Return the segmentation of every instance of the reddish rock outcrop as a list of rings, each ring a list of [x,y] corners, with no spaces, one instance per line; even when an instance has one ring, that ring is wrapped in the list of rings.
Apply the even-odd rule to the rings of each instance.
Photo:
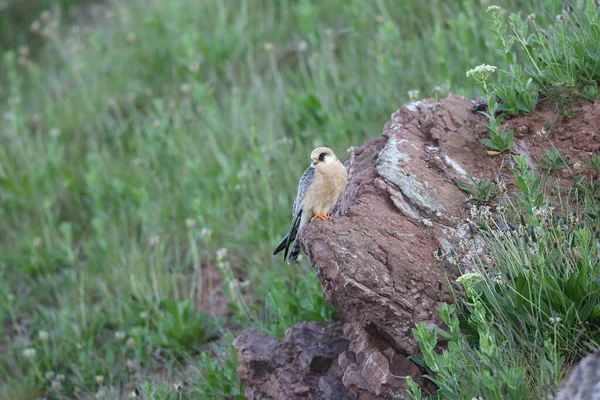
[[[480,140],[487,136],[485,117],[475,111],[480,104],[460,96],[451,96],[439,102],[428,100],[408,104],[396,112],[385,126],[382,138],[367,141],[362,147],[348,149],[348,186],[334,213],[334,221],[317,221],[308,225],[300,235],[303,248],[322,282],[324,295],[343,318],[343,334],[349,340],[348,349],[339,354],[337,368],[344,386],[364,399],[377,398],[397,398],[405,389],[405,375],[423,384],[422,371],[406,357],[419,350],[411,331],[417,322],[425,321],[428,326],[441,325],[437,310],[439,302],[453,302],[448,285],[458,274],[470,268],[469,255],[460,251],[460,242],[469,236],[466,220],[470,208],[466,194],[457,188],[456,182],[467,182],[467,177],[502,179],[510,189],[514,182],[508,168],[512,162],[509,153],[490,158]],[[573,110],[579,118],[556,119],[549,106],[541,106],[538,115],[509,120],[509,126],[515,129],[517,143],[512,152],[526,156],[531,165],[539,165],[549,139],[564,144],[563,150],[572,163],[589,157],[600,145],[597,137],[600,126],[599,114],[600,102],[577,105]],[[250,366],[242,359],[242,376],[250,392],[271,398],[286,398],[292,385],[278,394],[260,387],[247,370]],[[551,121],[555,124],[551,134],[544,137],[534,134]],[[555,178],[570,181],[569,173],[561,173]],[[276,370],[264,375],[276,380]]]
[[[352,400],[357,397],[346,388],[342,382],[338,362],[338,355],[348,349],[348,340],[343,338],[339,324],[320,324],[312,322],[304,322],[287,330],[283,342],[268,336],[259,331],[247,330],[234,340],[234,345],[238,351],[240,364],[238,374],[243,381],[248,382],[245,389],[245,394],[248,399],[313,399]]]
[[[327,299],[340,313],[346,322],[344,332],[349,339],[352,356],[342,355],[343,382],[346,386],[360,393],[376,395],[380,398],[391,398],[406,388],[403,376],[409,375],[419,381],[421,371],[406,358],[418,350],[411,331],[417,322],[424,321],[431,325],[441,325],[437,312],[438,302],[452,302],[440,261],[435,255],[440,248],[449,260],[446,264],[451,280],[458,270],[449,262],[460,234],[455,228],[466,215],[465,194],[458,189],[455,182],[466,178],[467,171],[487,170],[480,157],[474,157],[475,150],[480,144],[475,132],[482,129],[483,119],[471,111],[475,104],[470,100],[455,95],[439,103],[425,102],[414,103],[399,110],[385,127],[383,139],[368,141],[363,147],[350,149],[347,165],[349,174],[348,188],[337,209],[333,223],[309,224],[302,237],[304,248],[323,283],[323,290]]]

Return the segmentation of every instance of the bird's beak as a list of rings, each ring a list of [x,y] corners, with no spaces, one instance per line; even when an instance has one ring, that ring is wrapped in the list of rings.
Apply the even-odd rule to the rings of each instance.
[[[312,166],[315,166],[317,164],[318,160],[317,158],[312,158]]]

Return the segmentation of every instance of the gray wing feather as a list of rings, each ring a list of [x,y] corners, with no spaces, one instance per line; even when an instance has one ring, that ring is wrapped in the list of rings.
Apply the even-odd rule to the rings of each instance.
[[[293,205],[293,216],[297,215],[298,211],[300,210],[301,204],[309,188],[313,181],[315,169],[310,165],[304,172],[300,180],[297,191],[297,195]]]

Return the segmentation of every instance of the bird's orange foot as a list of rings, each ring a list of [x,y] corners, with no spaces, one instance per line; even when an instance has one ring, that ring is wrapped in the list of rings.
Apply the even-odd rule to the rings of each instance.
[[[332,220],[332,218],[331,217],[324,214],[319,213],[317,214],[311,218],[311,222],[317,218],[324,220]]]

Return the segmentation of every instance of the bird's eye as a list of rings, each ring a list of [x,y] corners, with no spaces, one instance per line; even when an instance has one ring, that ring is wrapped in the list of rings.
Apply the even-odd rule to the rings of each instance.
[[[325,158],[328,154],[325,152],[321,153],[320,152],[319,158],[318,156],[319,161],[324,161]]]

